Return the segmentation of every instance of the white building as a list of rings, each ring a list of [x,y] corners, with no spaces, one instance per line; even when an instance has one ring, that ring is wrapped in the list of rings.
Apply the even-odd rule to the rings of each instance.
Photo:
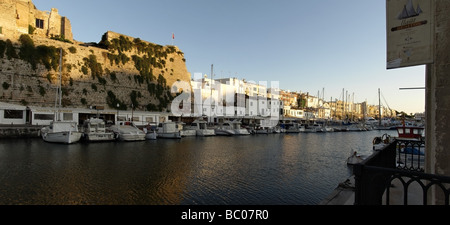
[[[27,120],[27,107],[25,106],[18,105],[1,102],[0,103],[0,124],[9,124],[13,125],[22,124],[26,124]]]

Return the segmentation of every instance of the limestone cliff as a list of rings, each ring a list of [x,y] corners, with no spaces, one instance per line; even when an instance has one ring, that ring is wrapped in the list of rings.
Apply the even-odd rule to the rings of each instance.
[[[136,110],[163,111],[170,107],[169,103],[174,97],[170,92],[171,85],[178,80],[189,82],[190,76],[186,67],[184,55],[176,46],[163,46],[112,32],[107,32],[99,43],[83,43],[62,39],[57,40],[35,35],[22,34],[19,39],[8,39],[0,37],[0,94],[0,101],[26,105],[51,107],[55,105],[56,90],[59,74],[59,54],[61,47],[63,51],[62,64],[62,87],[63,93],[62,104],[67,107],[73,107],[82,108],[92,106],[104,106],[105,108],[116,109],[118,104],[120,109],[130,109],[132,104]]]

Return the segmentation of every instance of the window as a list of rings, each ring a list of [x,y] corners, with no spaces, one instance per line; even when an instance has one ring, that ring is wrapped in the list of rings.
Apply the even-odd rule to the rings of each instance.
[[[44,29],[44,20],[40,19],[36,19],[36,28]]]
[[[34,117],[35,120],[52,120],[54,119],[54,115],[52,114],[35,114]]]
[[[7,119],[23,119],[23,111],[19,110],[5,110],[4,113],[4,118]]]
[[[73,114],[71,113],[63,113],[63,120],[66,121],[72,121],[73,119]]]

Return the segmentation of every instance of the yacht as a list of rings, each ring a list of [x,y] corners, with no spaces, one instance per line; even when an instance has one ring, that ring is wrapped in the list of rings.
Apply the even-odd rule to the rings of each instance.
[[[112,141],[116,139],[116,135],[112,132],[107,132],[104,120],[96,118],[92,118],[85,121],[84,121],[82,129],[83,133],[82,136],[82,140],[84,140],[90,142],[111,141]]]
[[[186,129],[191,130],[195,130],[197,136],[214,136],[216,135],[214,129],[209,129],[207,126],[207,122],[202,120],[195,120],[195,121],[191,123],[191,125],[186,127]]]
[[[222,123],[218,124],[214,130],[216,135],[229,136],[235,135],[236,133],[233,127],[233,126],[230,121],[225,121]]]
[[[248,130],[244,128],[241,127],[241,122],[237,120],[234,120],[230,122],[231,127],[235,134],[238,135],[248,135],[250,134]]]
[[[182,122],[177,122],[177,125],[178,129],[180,132],[181,137],[197,136],[196,135],[196,130],[192,130],[184,129],[184,128],[186,124]]]
[[[180,139],[181,138],[181,134],[179,129],[177,123],[171,121],[167,121],[167,122],[160,123],[156,129],[156,133],[158,138],[176,139]]]

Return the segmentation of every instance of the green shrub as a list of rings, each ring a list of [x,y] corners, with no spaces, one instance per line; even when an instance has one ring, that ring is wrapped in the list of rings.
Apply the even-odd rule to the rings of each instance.
[[[3,58],[4,56],[5,51],[6,49],[6,42],[2,40],[0,40],[0,58]]]
[[[69,46],[69,52],[73,54],[74,54],[78,51],[77,50],[75,47],[71,46],[70,48]]]
[[[18,56],[14,47],[10,39],[7,39],[6,44],[6,53],[8,60],[11,60],[13,58],[18,58]]]
[[[46,91],[44,87],[40,86],[39,87],[39,91],[40,95],[44,97],[46,93]]]
[[[4,90],[5,90],[9,89],[10,85],[9,83],[5,82],[4,81],[2,85]]]
[[[31,25],[29,25],[28,28],[28,34],[32,35],[36,29],[36,28]]]

